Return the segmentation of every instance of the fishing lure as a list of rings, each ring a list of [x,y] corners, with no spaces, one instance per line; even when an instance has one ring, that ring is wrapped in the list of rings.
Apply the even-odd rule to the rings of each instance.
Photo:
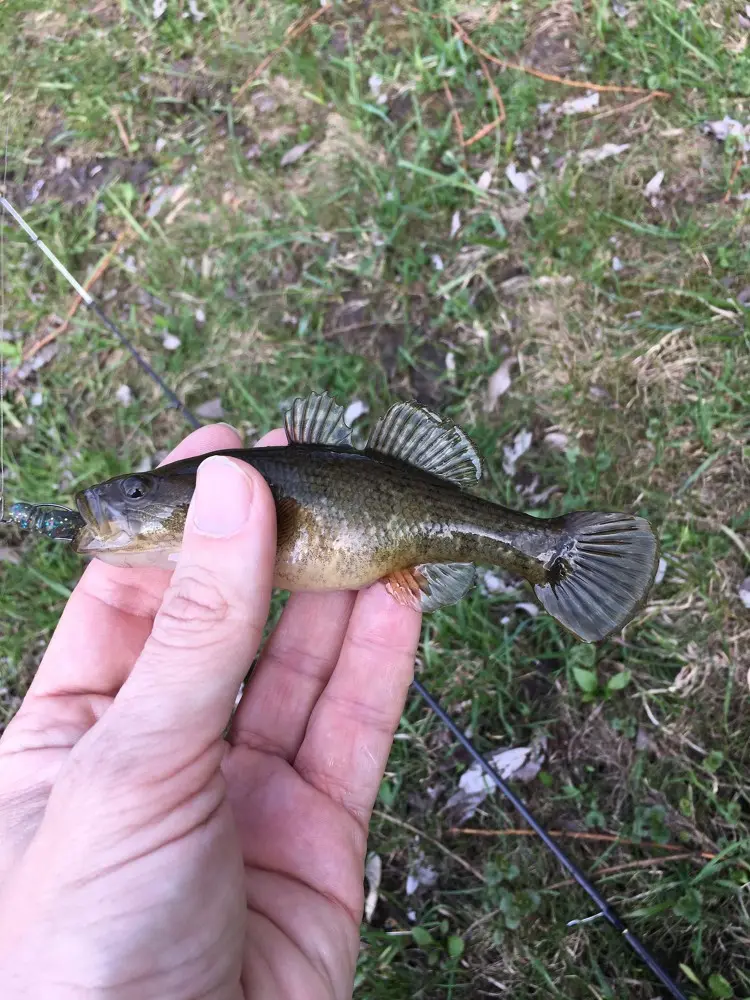
[[[34,504],[19,502],[11,505],[8,510],[8,521],[27,531],[53,539],[72,542],[86,522],[77,511],[59,504]]]

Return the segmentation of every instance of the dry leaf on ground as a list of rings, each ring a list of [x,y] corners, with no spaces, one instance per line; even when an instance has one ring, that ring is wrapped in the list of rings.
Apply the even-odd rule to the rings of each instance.
[[[584,113],[592,110],[598,106],[600,102],[600,96],[598,92],[594,92],[585,96],[567,100],[560,105],[558,109],[561,113],[567,116],[577,114]]]
[[[531,445],[533,437],[532,432],[528,430],[521,430],[514,438],[512,446],[503,446],[504,457],[503,462],[503,469],[507,475],[512,476],[515,474],[517,461],[521,457],[528,451]]]
[[[603,146],[592,149],[583,150],[579,154],[579,162],[584,165],[598,162],[619,155],[631,147],[629,143],[622,144],[606,143]]]
[[[506,393],[511,384],[511,379],[510,370],[516,362],[515,356],[507,357],[490,378],[488,382],[487,393],[485,407],[486,412],[490,412],[495,406],[499,398]]]
[[[305,142],[294,146],[283,155],[280,162],[280,166],[285,167],[293,164],[299,161],[312,146],[313,142]]]

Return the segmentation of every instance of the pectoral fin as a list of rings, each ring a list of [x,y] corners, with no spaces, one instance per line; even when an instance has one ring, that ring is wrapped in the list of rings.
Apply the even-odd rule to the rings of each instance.
[[[383,578],[387,590],[398,603],[425,613],[431,612],[441,607],[457,603],[464,597],[475,581],[475,568],[473,564],[459,563],[445,563],[443,564],[425,564],[394,572]]]

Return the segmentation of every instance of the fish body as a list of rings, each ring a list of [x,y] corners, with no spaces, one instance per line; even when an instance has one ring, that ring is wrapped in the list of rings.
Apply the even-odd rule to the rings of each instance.
[[[559,536],[549,523],[490,503],[445,480],[388,456],[374,457],[347,448],[292,443],[288,446],[212,452],[241,460],[255,467],[268,483],[277,506],[276,586],[291,590],[360,589],[394,572],[425,563],[486,563],[500,565],[539,584],[546,577],[540,555],[554,547]],[[81,494],[81,512],[91,520],[94,509],[119,510],[112,520],[122,526],[130,544],[110,549],[110,561],[133,566],[147,553],[171,555],[178,553],[187,510],[203,456],[180,461],[139,477],[116,478]],[[162,502],[173,510],[160,535],[159,549],[153,547],[154,508]],[[135,478],[143,485],[145,496],[125,503],[117,496],[123,482],[132,490]],[[78,537],[77,551],[90,551],[88,538]],[[96,554],[107,558],[107,549],[98,548]]]
[[[290,591],[360,589],[382,579],[395,599],[426,612],[460,600],[475,581],[475,563],[499,566],[527,579],[545,608],[580,639],[593,642],[623,627],[643,603],[653,580],[658,560],[657,541],[647,520],[628,514],[578,512],[554,519],[537,518],[487,501],[468,490],[481,477],[481,461],[467,436],[450,422],[412,403],[396,403],[377,424],[363,451],[354,448],[340,408],[327,396],[297,400],[286,419],[288,446],[220,451],[254,466],[268,483],[277,509],[277,550],[274,585]],[[114,478],[80,492],[75,501],[84,523],[73,542],[76,551],[122,565],[172,565],[179,551],[189,504],[203,456],[182,460],[147,473]]]

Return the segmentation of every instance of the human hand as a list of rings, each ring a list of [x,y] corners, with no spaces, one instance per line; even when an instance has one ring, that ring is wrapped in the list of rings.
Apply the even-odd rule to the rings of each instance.
[[[96,561],[87,567],[67,606],[27,695],[0,742],[0,980],[5,998],[174,1000],[328,1000],[351,997],[362,909],[363,869],[369,818],[409,686],[420,626],[419,615],[393,601],[380,583],[361,593],[293,594],[261,655],[224,739],[237,691],[258,649],[269,606],[275,549],[275,515],[270,491],[260,475],[244,464],[215,458],[202,465],[176,571],[118,569]],[[237,433],[223,425],[196,430],[167,460],[239,446]],[[284,444],[283,432],[273,431],[260,444]]]

